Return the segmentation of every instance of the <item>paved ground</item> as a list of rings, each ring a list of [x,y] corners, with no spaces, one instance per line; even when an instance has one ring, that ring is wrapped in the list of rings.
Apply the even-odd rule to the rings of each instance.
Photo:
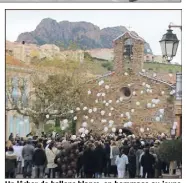
[[[76,2],[83,3],[94,3],[92,2],[101,3],[117,2],[120,3],[127,3],[130,1],[128,0],[0,0],[0,2],[8,3],[12,3],[16,2],[20,3],[23,2],[40,3],[47,3],[47,2],[55,3],[59,2],[58,3],[62,2],[65,3],[78,3]],[[165,2],[166,3],[170,3],[181,2],[181,0],[138,0],[134,3],[161,3]]]

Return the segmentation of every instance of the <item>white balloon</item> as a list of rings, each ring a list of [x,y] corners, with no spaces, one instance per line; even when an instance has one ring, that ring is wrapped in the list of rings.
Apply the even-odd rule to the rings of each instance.
[[[177,129],[177,126],[173,125],[172,129],[173,127],[173,129]]]
[[[108,127],[104,127],[104,131],[107,132],[108,131]]]
[[[147,131],[149,131],[149,128],[147,128]]]
[[[103,98],[105,95],[105,93],[102,93]]]
[[[142,69],[142,72],[145,73],[145,69]]]
[[[122,117],[124,117],[124,114],[119,115]]]
[[[128,119],[132,119],[131,118],[130,114],[129,116],[127,116]]]
[[[127,128],[128,127],[128,123],[125,123],[124,126],[124,128]]]
[[[48,113],[46,116],[47,120],[49,117]]]
[[[112,100],[107,101],[110,103],[112,103]]]
[[[133,95],[136,95],[136,93],[137,92],[133,91]]]
[[[112,107],[109,109],[112,111],[115,109]]]
[[[144,86],[147,84],[144,82],[141,84]]]
[[[65,128],[63,125],[61,128],[62,131],[66,129]]]
[[[152,93],[152,89],[150,89],[149,92]]]
[[[89,132],[86,128],[85,133],[86,134],[90,133]]]
[[[96,98],[95,103],[98,103],[98,100]]]
[[[109,89],[110,88],[109,85],[105,85],[105,89]]]
[[[96,112],[97,110],[97,108],[93,108],[93,111]]]
[[[77,120],[77,116],[73,116],[75,117],[72,119]]]
[[[143,90],[139,93],[143,94],[145,92]]]
[[[128,87],[132,86],[130,85],[132,84],[128,84]]]
[[[119,103],[119,100],[116,100],[116,103]]]
[[[163,91],[160,93],[163,95],[166,93]]]
[[[126,116],[130,116],[130,113],[128,112],[126,112]]]
[[[115,122],[113,120],[109,120],[109,124],[113,124]]]
[[[135,110],[133,109],[131,109],[131,111],[133,114]]]
[[[151,108],[152,106],[151,102],[150,104],[149,102],[147,105],[147,108]]]
[[[109,106],[109,103],[105,103],[106,106]]]
[[[135,135],[133,133],[132,136],[133,140],[135,137]]]
[[[107,115],[111,116],[113,114],[110,113]]]
[[[128,74],[127,72],[124,73],[126,77]]]
[[[87,127],[87,123],[85,122],[83,122],[82,126],[85,127]]]
[[[102,123],[106,123],[108,121],[106,119],[102,119],[101,121]]]
[[[144,128],[140,128],[140,132],[143,133],[144,132]]]
[[[87,110],[87,107],[84,107],[83,110]]]
[[[90,110],[87,112],[92,113],[92,109],[88,109]]]
[[[72,110],[70,110],[71,115],[73,113],[75,112]]]
[[[80,108],[78,107],[77,106],[76,111],[80,111]]]
[[[101,113],[101,115],[104,115],[105,113],[106,112],[102,110]]]
[[[85,117],[84,115],[85,119],[88,119],[89,117],[85,115]]]
[[[109,128],[111,128],[113,124],[109,124]]]
[[[136,105],[139,106],[140,104],[140,102],[136,102]]]
[[[112,132],[116,132],[116,128],[112,128]]]
[[[177,126],[179,124],[176,122],[174,122],[174,125]]]
[[[127,123],[128,127],[131,127],[132,126],[132,122],[131,121]]]
[[[172,77],[174,75],[170,73],[169,76],[170,77]]]
[[[106,103],[106,100],[104,100],[103,103]]]
[[[90,89],[89,91],[88,89],[88,95],[92,94],[91,93]]]
[[[119,129],[119,133],[122,133],[122,129]]]
[[[84,133],[85,129],[84,128],[80,128],[79,131],[79,133]]]
[[[67,118],[66,120],[65,118],[63,121],[64,124],[67,124],[68,122]]]
[[[97,97],[101,96],[101,93],[97,93]]]
[[[93,123],[94,121],[94,119],[91,119],[90,122]]]
[[[77,139],[76,138],[76,135],[72,135],[71,138],[73,140]]]
[[[156,121],[159,122],[160,121],[160,117],[156,117]]]
[[[163,118],[163,115],[162,114],[158,117]]]
[[[84,138],[85,136],[85,134],[82,134],[81,137]]]
[[[152,104],[153,109],[156,105],[154,104]]]
[[[123,97],[121,97],[118,99],[122,102],[123,101]]]
[[[156,73],[153,73],[153,77],[156,77]]]
[[[159,112],[162,114],[164,114],[164,109],[159,109]]]

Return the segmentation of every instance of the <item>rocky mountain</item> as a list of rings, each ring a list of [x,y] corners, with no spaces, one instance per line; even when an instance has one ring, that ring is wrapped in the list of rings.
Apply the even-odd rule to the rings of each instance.
[[[17,42],[21,42],[24,41],[27,43],[35,44],[39,45],[48,44],[54,44],[60,47],[69,48],[93,49],[96,48],[112,48],[112,43],[113,39],[126,32],[127,28],[123,26],[111,27],[109,27],[101,29],[97,26],[91,23],[87,22],[73,22],[65,21],[57,22],[57,21],[50,18],[44,18],[39,24],[34,31],[22,33],[18,36],[17,41]],[[147,42],[145,45],[145,52],[152,53],[152,51],[149,44]]]

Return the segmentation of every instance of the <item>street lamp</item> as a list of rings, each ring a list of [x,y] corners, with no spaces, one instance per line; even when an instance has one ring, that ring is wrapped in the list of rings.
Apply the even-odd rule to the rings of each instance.
[[[176,54],[179,43],[179,41],[175,33],[174,35],[172,32],[173,31],[169,25],[169,30],[168,28],[166,35],[165,33],[160,41],[159,40],[161,48],[163,57],[165,57],[168,62],[170,62]]]

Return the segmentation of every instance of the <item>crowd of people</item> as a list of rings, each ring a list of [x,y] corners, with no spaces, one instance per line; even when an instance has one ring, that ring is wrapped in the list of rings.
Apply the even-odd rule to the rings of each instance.
[[[5,178],[15,178],[20,174],[24,178],[97,178],[107,177],[130,178],[158,178],[162,176],[162,172],[167,174],[169,170],[168,163],[161,161],[158,155],[158,146],[168,137],[165,135],[140,137],[140,136],[122,134],[116,135],[117,134],[101,135],[93,135],[89,134],[84,137],[72,135],[66,136],[65,137],[59,136],[51,137],[53,136],[46,136],[43,132],[41,137],[29,137],[26,139],[21,138],[17,135],[14,139],[13,134],[10,135],[9,139],[6,143],[5,151],[6,153],[5,161],[6,171]]]

